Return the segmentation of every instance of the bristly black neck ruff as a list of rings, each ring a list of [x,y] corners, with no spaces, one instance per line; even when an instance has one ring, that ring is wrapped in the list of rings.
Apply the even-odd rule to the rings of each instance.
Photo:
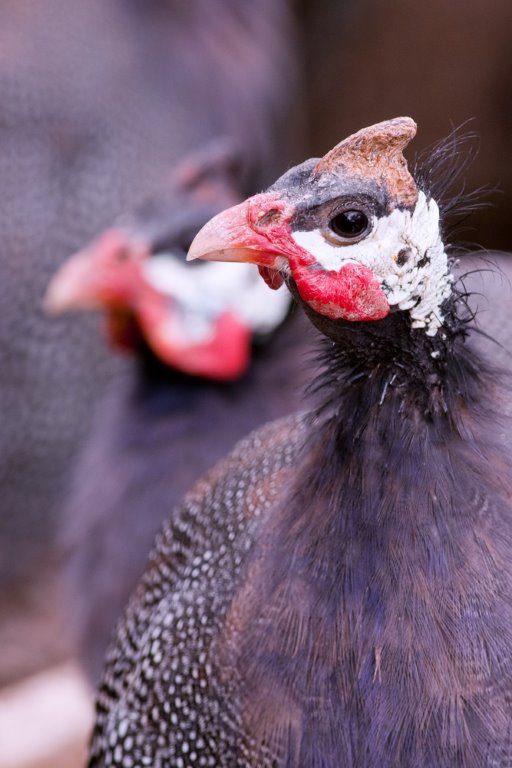
[[[319,416],[343,411],[343,422],[347,417],[347,413],[360,416],[360,406],[382,405],[390,396],[403,399],[403,407],[416,412],[427,419],[449,418],[456,400],[462,398],[472,402],[479,396],[475,390],[486,370],[484,362],[478,358],[466,344],[473,318],[467,307],[467,296],[455,289],[441,309],[445,321],[434,337],[427,335],[423,329],[412,329],[408,312],[394,311],[383,320],[375,322],[354,322],[330,319],[315,312],[306,304],[302,302],[306,314],[325,338],[319,360],[321,372],[309,388],[316,404],[313,412]],[[290,286],[293,293],[298,298],[294,286]]]

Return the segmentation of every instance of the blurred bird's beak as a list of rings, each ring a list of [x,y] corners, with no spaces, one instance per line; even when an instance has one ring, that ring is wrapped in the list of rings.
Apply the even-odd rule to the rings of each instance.
[[[43,300],[43,309],[50,314],[60,314],[68,311],[98,309],[109,307],[128,307],[139,278],[141,264],[148,256],[148,250],[145,245],[127,240],[127,236],[119,230],[112,229],[106,232],[89,246],[75,254],[62,265],[50,282]]]
[[[284,203],[276,193],[262,193],[250,198],[244,202],[220,213],[208,222],[197,234],[189,249],[187,260],[200,259],[210,261],[247,262],[263,267],[277,269],[283,258],[283,239],[289,239],[289,230],[287,222],[289,214]]]
[[[43,310],[49,314],[59,314],[79,307],[83,302],[83,292],[82,287],[87,283],[88,265],[88,258],[79,252],[72,260],[66,262],[52,278],[47,288],[43,301]]]
[[[187,289],[182,280],[175,287],[162,285],[148,278],[154,262],[148,247],[141,239],[118,229],[111,229],[62,265],[48,286],[43,305],[46,312],[56,314],[79,310],[98,309],[106,311],[108,334],[115,347],[124,351],[136,351],[142,338],[162,362],[171,367],[191,375],[217,380],[229,381],[241,377],[249,367],[252,331],[228,306],[211,317],[203,317],[201,303],[184,311],[179,292]],[[194,270],[186,269],[191,285],[194,285]],[[197,335],[198,322],[203,332]],[[163,262],[174,260],[171,256]]]

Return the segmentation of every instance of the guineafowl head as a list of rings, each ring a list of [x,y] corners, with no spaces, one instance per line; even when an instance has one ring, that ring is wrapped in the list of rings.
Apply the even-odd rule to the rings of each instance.
[[[218,215],[207,224],[196,237],[189,252],[189,259],[254,262],[271,287],[277,287],[285,280],[307,307],[326,318],[356,322],[380,320],[397,311],[408,313],[411,328],[421,328],[428,336],[435,336],[443,322],[443,304],[450,294],[452,278],[440,231],[439,207],[432,197],[418,186],[408,169],[403,150],[417,132],[414,120],[401,116],[364,129],[342,141],[320,159],[311,159],[287,172],[269,189]]]

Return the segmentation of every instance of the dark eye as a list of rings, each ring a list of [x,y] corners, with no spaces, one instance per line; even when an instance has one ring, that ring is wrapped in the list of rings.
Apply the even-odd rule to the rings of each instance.
[[[357,238],[366,233],[369,227],[369,223],[368,216],[362,211],[354,209],[350,209],[337,214],[334,218],[330,220],[329,225],[330,229],[338,236],[344,239],[352,239]]]

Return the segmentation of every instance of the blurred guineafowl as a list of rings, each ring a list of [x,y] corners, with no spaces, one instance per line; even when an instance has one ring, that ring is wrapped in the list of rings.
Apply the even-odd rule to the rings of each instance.
[[[237,440],[253,428],[298,406],[308,334],[297,315],[289,317],[289,293],[270,294],[251,264],[233,270],[229,265],[211,264],[192,269],[185,264],[186,251],[198,229],[215,213],[240,199],[236,165],[222,145],[208,147],[181,162],[167,190],[64,264],[49,286],[46,305],[52,311],[103,308],[107,314],[109,335],[115,346],[130,350],[134,360],[123,376],[114,380],[101,400],[82,456],[78,462],[63,513],[66,545],[69,552],[67,574],[68,611],[78,643],[79,654],[93,684],[98,681],[107,645],[115,623],[142,574],[156,534],[168,514],[197,478],[231,449]]]
[[[7,0],[0,7],[0,200],[1,251],[0,256],[0,412],[3,416],[0,437],[0,644],[4,651],[0,668],[0,680],[26,673],[65,651],[54,617],[58,603],[54,587],[57,510],[71,462],[89,425],[92,405],[115,365],[113,356],[106,356],[91,317],[54,321],[44,317],[40,308],[45,286],[59,264],[123,212],[132,209],[163,185],[174,164],[188,151],[226,134],[240,149],[247,193],[288,159],[275,149],[286,129],[286,151],[294,152],[296,83],[291,17],[286,0],[196,0],[192,3],[85,0],[71,3],[66,0]]]

